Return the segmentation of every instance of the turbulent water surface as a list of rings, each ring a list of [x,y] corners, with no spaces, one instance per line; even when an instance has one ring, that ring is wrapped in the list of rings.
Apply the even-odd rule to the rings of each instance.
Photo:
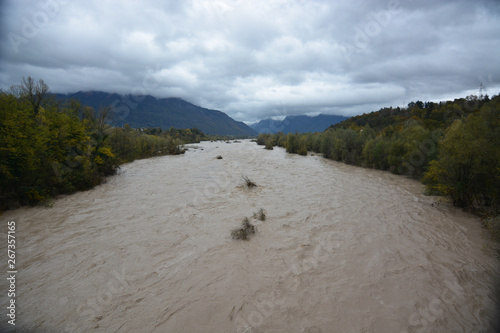
[[[241,143],[204,142],[181,156],[167,156],[137,161],[123,166],[119,174],[92,190],[60,198],[54,202],[53,208],[26,208],[5,212],[1,217],[5,234],[7,221],[16,220],[17,250],[17,329],[21,332],[246,332],[494,332],[497,307],[494,285],[500,275],[495,249],[476,218],[432,197],[423,196],[421,183],[385,172],[349,166],[314,156],[287,155],[282,148],[270,151],[245,140]],[[256,226],[256,234],[248,241],[231,239],[231,231],[239,226],[245,216]],[[245,188],[242,176],[247,176],[259,186],[251,189]],[[7,280],[2,278],[2,307],[6,306]],[[266,214],[265,222],[252,218],[262,207]],[[9,328],[4,312],[0,329]],[[7,270],[5,257],[1,267],[5,275]],[[2,248],[6,249],[6,237],[2,237]]]

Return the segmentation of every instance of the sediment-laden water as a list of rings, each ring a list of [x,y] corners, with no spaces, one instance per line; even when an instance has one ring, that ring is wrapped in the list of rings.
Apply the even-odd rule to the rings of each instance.
[[[60,198],[54,202],[53,208],[25,208],[5,212],[1,217],[5,236],[7,221],[16,220],[17,259],[16,328],[21,332],[421,332],[494,332],[498,305],[495,298],[495,284],[500,276],[499,263],[495,248],[476,218],[432,197],[422,196],[423,186],[418,182],[384,172],[349,166],[314,156],[287,155],[282,148],[269,151],[245,140],[240,143],[204,142],[181,156],[167,156],[137,161],[123,166],[119,174],[92,190]],[[258,231],[249,241],[231,240],[231,230],[240,226],[244,216],[249,218]],[[7,280],[3,278],[0,283],[3,309],[7,304]],[[247,176],[259,186],[252,189],[245,188],[242,176]],[[261,208],[266,212],[265,222],[251,218]],[[0,329],[11,329],[4,312]],[[7,255],[0,266],[6,277]],[[6,235],[0,244],[7,249]]]

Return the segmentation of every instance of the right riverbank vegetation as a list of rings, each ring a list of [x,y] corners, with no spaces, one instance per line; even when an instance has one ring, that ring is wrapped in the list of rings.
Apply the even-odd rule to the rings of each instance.
[[[500,238],[500,96],[472,96],[439,103],[418,101],[410,103],[406,108],[384,108],[376,112],[356,116],[330,127],[323,132],[300,134],[260,134],[257,139],[257,143],[270,150],[274,146],[284,147],[288,153],[307,155],[309,151],[322,154],[327,158],[353,165],[384,170],[418,179],[426,185],[426,194],[449,196],[455,206],[464,208],[484,217],[483,223],[492,233],[496,239]]]
[[[0,211],[24,205],[42,202],[59,194],[65,194],[88,189],[103,182],[106,176],[115,174],[120,164],[147,157],[171,154],[180,154],[184,152],[183,144],[197,142],[207,138],[199,129],[177,129],[163,130],[159,128],[134,129],[127,125],[120,127],[112,127],[107,123],[113,113],[109,107],[103,107],[98,110],[82,105],[78,101],[60,102],[48,93],[48,87],[42,80],[36,81],[29,77],[19,85],[14,86],[7,92],[0,90]]]

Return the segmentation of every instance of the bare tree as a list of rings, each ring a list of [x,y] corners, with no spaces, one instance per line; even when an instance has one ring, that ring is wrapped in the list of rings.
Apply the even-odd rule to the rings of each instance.
[[[40,78],[37,83],[32,77],[28,76],[28,78],[23,77],[21,84],[13,86],[11,89],[12,93],[17,97],[26,100],[32,105],[35,116],[39,113],[40,107],[49,89],[47,84]]]
[[[103,135],[105,129],[108,121],[112,119],[112,108],[109,106],[105,107],[100,107],[99,112],[98,111],[96,122],[97,120],[97,132],[101,135]]]

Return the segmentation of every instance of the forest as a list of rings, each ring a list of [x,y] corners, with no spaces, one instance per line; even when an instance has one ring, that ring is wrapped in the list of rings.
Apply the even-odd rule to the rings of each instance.
[[[107,123],[112,115],[111,107],[103,107],[98,110],[82,105],[75,100],[61,102],[48,93],[49,88],[42,79],[37,81],[29,77],[6,92],[0,90],[0,211],[24,205],[45,202],[56,195],[70,193],[91,188],[103,182],[106,176],[114,174],[122,163],[130,162],[136,159],[169,154],[180,154],[184,152],[183,144],[198,142],[206,137],[199,129],[171,129],[166,131],[159,128],[135,129],[127,125],[120,127],[112,127]]]
[[[335,125],[322,132],[301,134],[295,133],[260,134],[256,142],[269,150],[276,146],[284,147],[288,153],[306,155],[310,152],[320,153],[327,158],[353,165],[384,170],[421,180],[426,186],[426,194],[447,196],[452,200],[454,205],[465,208],[483,216],[497,215],[500,205],[500,95],[490,98],[486,96],[473,96],[440,103],[416,101],[411,103],[405,108],[384,108],[378,111],[353,117]]]

